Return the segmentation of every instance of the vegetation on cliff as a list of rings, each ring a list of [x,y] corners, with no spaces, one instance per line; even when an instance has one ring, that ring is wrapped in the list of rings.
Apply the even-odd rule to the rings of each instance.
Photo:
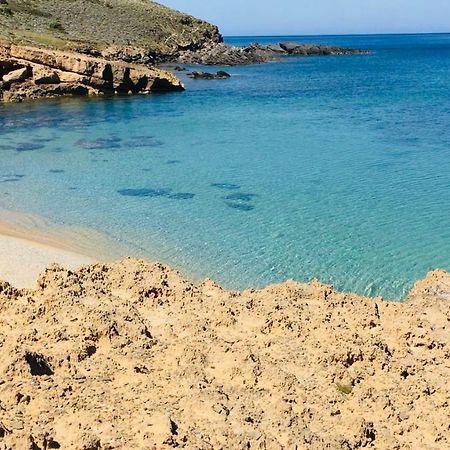
[[[177,54],[177,52],[185,50],[196,50],[222,40],[217,27],[149,0],[13,0],[0,0],[0,38],[20,44],[45,46],[54,48],[75,50],[85,48],[100,52],[113,45],[124,48],[140,49],[143,54],[150,58]]]

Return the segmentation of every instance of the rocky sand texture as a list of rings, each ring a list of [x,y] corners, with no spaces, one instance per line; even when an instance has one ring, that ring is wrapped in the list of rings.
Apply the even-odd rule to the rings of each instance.
[[[0,101],[9,102],[18,102],[28,99],[76,95],[81,96],[85,95],[124,94],[132,93],[148,94],[154,92],[183,90],[183,85],[174,75],[167,71],[153,67],[103,59],[73,52],[53,50],[37,47],[19,46],[0,43]]]
[[[208,280],[196,286],[165,265],[129,259],[117,263],[89,265],[73,272],[53,265],[38,280],[36,290],[19,290],[4,282],[0,283],[0,449],[156,449],[173,448],[210,449],[295,449],[442,449],[450,447],[450,341],[450,274],[437,270],[416,284],[404,305],[340,293],[316,281],[306,284],[291,282],[241,293],[227,291]]]

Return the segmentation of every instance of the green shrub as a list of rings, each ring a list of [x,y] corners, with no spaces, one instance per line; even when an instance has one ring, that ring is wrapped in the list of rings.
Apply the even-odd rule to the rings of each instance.
[[[6,4],[1,4],[0,7],[0,14],[7,16],[12,16],[13,14],[13,12],[10,7]]]
[[[59,20],[54,20],[50,22],[49,27],[50,30],[59,31],[64,31],[64,29],[62,25]]]

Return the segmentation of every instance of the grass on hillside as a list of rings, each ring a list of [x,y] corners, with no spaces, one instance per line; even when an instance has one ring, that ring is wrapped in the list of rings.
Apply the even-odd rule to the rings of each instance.
[[[21,41],[29,39],[42,45],[59,48],[82,42],[87,43],[99,49],[111,44],[136,47],[155,52],[168,53],[180,46],[200,45],[218,34],[215,26],[147,0],[8,0],[7,5],[0,5],[0,37]]]

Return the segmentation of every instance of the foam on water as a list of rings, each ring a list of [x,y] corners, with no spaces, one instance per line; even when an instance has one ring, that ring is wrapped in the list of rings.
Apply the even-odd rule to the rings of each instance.
[[[91,228],[106,232],[135,255],[164,260],[194,277],[209,276],[229,287],[240,288],[259,286],[292,278],[302,281],[314,277],[346,290],[398,299],[429,270],[439,267],[450,269],[450,35],[425,35],[421,36],[369,36],[309,38],[252,38],[259,41],[300,40],[373,49],[371,56],[289,58],[277,63],[227,69],[234,76],[228,80],[206,81],[185,79],[188,90],[183,93],[119,99],[50,101],[0,107],[0,207],[43,215],[58,223]],[[242,37],[231,41],[245,43]]]

